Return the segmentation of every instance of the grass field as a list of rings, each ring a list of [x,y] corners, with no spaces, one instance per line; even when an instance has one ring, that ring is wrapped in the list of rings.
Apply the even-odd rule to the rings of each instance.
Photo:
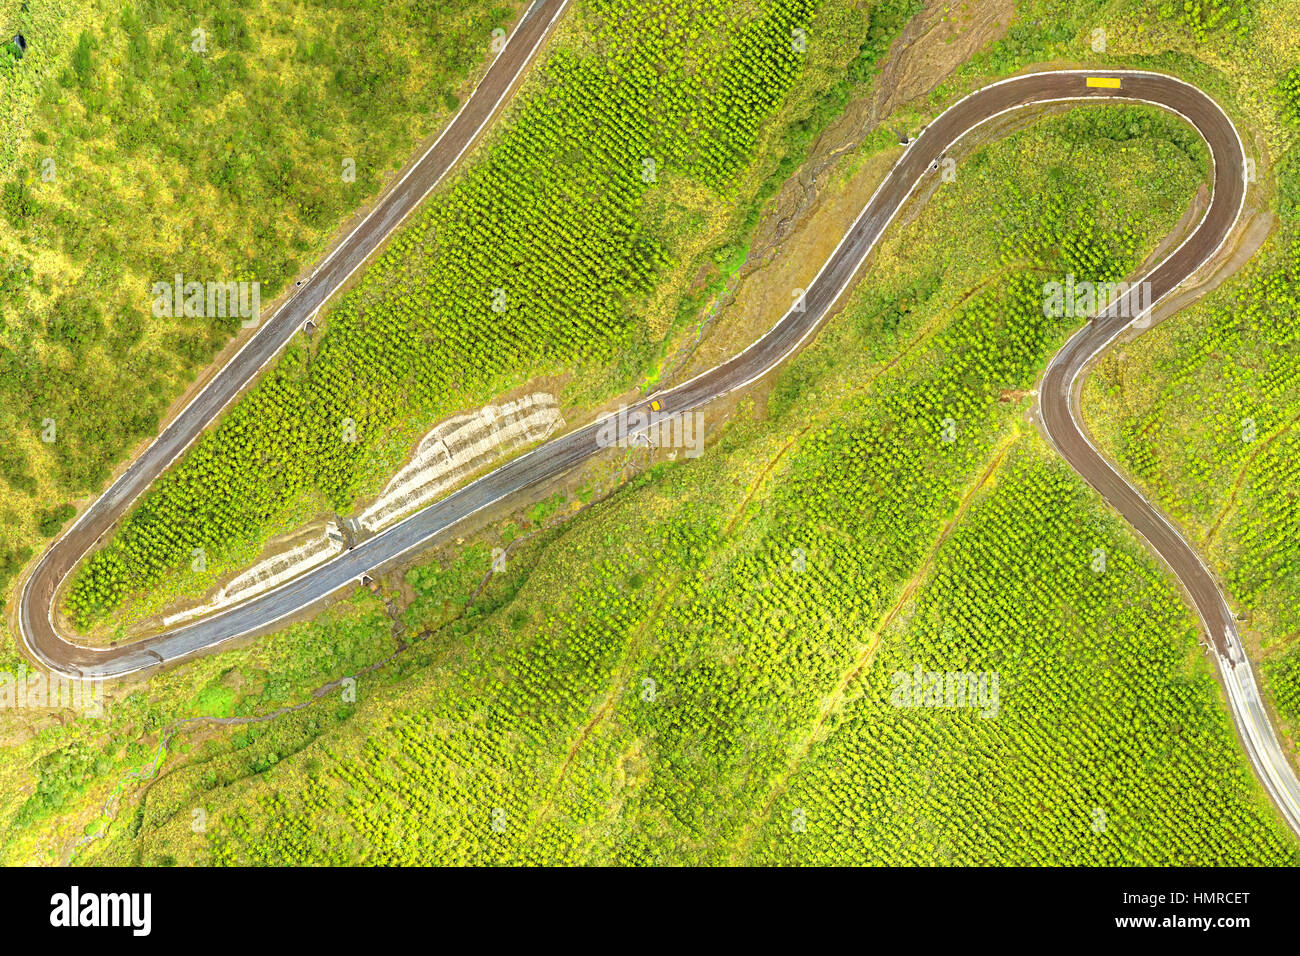
[[[584,407],[655,376],[656,359],[687,331],[682,324],[729,272],[762,196],[800,154],[797,146],[866,79],[886,44],[917,5],[893,0],[862,11],[830,4],[814,27],[814,5],[786,4],[755,20],[742,10],[727,24],[703,8],[665,3],[649,32],[618,3],[583,6],[536,89],[471,173],[398,239],[357,290],[332,313],[328,334],[318,346],[298,348],[147,498],[112,543],[78,575],[69,605],[76,619],[102,635],[155,613],[176,597],[193,597],[253,559],[269,539],[319,515],[349,511],[381,486],[428,427],[451,412],[483,402],[540,374],[565,376],[564,402]],[[1131,60],[1134,48],[1168,49],[1160,58],[1130,62],[1204,73],[1203,51],[1247,45],[1255,20],[1220,5],[1195,14],[1165,9],[1149,24],[1132,4],[1109,2],[1074,9],[1051,3],[1031,4],[1001,43],[956,74],[959,84],[1065,52]],[[1101,56],[1078,42],[1088,23],[1105,24]],[[751,103],[731,97],[748,83],[768,91]],[[658,85],[680,74],[692,80],[666,96]],[[1025,31],[1024,21],[1050,15],[1053,29]],[[282,410],[303,404],[314,413],[288,422]],[[786,47],[786,36],[803,30],[807,51]],[[206,555],[202,571],[189,567],[196,548]],[[638,78],[616,88],[613,75]],[[629,126],[615,116],[645,117]]]
[[[1189,613],[1162,567],[1047,450],[1026,418],[1034,379],[1071,325],[1042,315],[1041,283],[1068,271],[1099,279],[1126,276],[1182,214],[1205,169],[1205,151],[1185,127],[1152,110],[1100,108],[1049,120],[976,151],[907,228],[892,232],[841,316],[763,392],[744,402],[702,459],[660,464],[563,524],[516,537],[530,522],[523,513],[405,574],[395,623],[368,593],[247,648],[196,661],[110,702],[108,723],[3,718],[2,857],[11,862],[56,862],[87,834],[78,862],[444,862],[1297,863],[1296,847],[1251,776]],[[1252,116],[1261,80],[1198,61],[1202,48],[1229,49],[1239,26],[1165,8],[1141,21],[1134,3],[1030,4],[1022,15],[1056,16],[1062,31],[1013,32],[952,79],[959,86],[1054,57],[1098,60],[1083,44],[1098,21],[1131,50],[1165,48],[1153,64],[1203,80],[1239,116]],[[997,697],[967,708],[897,706],[898,679],[922,671],[997,677]],[[167,730],[197,714],[258,718],[248,725]],[[143,785],[122,783],[127,770],[154,762],[165,739],[164,772]],[[489,548],[514,541],[506,574],[489,574]],[[532,522],[573,505],[549,497]],[[869,169],[876,140],[845,166]],[[1279,660],[1265,675],[1298,683]],[[323,699],[279,715],[327,685]],[[1114,28],[1140,23],[1159,39]],[[1261,28],[1247,21],[1242,50]]]
[[[1249,43],[1219,47],[1217,84],[1240,107],[1267,147],[1259,161],[1262,200],[1279,216],[1270,237],[1242,272],[1196,303],[1099,363],[1082,400],[1088,423],[1107,451],[1183,526],[1223,580],[1232,606],[1244,617],[1242,628],[1253,657],[1260,661],[1265,686],[1294,741],[1300,740],[1300,712],[1296,661],[1300,659],[1300,511],[1295,492],[1300,483],[1295,451],[1300,440],[1300,407],[1296,397],[1300,374],[1300,153],[1295,145],[1300,134],[1300,57],[1295,25],[1300,3],[1281,3],[1259,7]]]
[[[140,440],[155,435],[161,415],[239,328],[240,317],[172,319],[153,315],[152,284],[181,274],[194,281],[259,281],[264,306],[317,258],[347,217],[373,195],[420,141],[443,125],[474,72],[486,66],[492,29],[509,22],[520,3],[478,0],[345,4],[330,2],[241,3],[2,0],[0,26],[6,39],[21,29],[30,43],[22,60],[0,62],[0,424],[6,437],[0,456],[0,584],[62,527],[68,503],[100,489],[109,473]]]
[[[1040,282],[1086,251],[1100,273],[1130,270],[1180,215],[1205,166],[1180,126],[1148,111],[1098,109],[1088,118],[1051,119],[976,152],[912,225],[883,244],[873,272],[822,337],[697,460],[658,467],[575,519],[528,539],[479,595],[495,535],[408,574],[407,633],[432,632],[384,669],[359,678],[353,703],[338,688],[313,706],[254,726],[201,734],[80,859],[103,862],[847,862],[1294,862],[1295,849],[1248,772],[1188,612],[1158,565],[1034,436],[1023,392],[1069,329],[1041,316]],[[166,676],[149,693],[233,713],[268,712],[266,662],[313,661],[345,632],[362,655],[385,653],[390,625],[365,594],[316,623]],[[915,668],[1000,675],[996,712],[892,706],[891,685]],[[93,802],[114,777],[97,774],[69,804]],[[1149,131],[1116,151],[1110,134],[1141,120]],[[34,852],[31,832],[11,830],[10,859]],[[315,667],[317,681],[345,673],[343,659]],[[944,441],[943,417],[957,424],[955,440]]]
[[[644,378],[674,330],[680,290],[713,261],[723,265],[768,182],[776,182],[825,102],[869,82],[873,66],[913,5],[892,0],[864,7],[785,0],[757,15],[747,3],[722,7],[669,1],[654,7],[593,0],[580,4],[509,120],[452,186],[433,197],[329,315],[318,343],[296,346],[142,501],[114,539],[85,566],[70,591],[69,605],[86,625],[159,584],[210,582],[313,511],[349,512],[358,499],[377,490],[407,455],[417,437],[442,418],[544,374],[569,376],[566,403],[603,400]],[[208,569],[193,581],[173,575],[201,547]]]

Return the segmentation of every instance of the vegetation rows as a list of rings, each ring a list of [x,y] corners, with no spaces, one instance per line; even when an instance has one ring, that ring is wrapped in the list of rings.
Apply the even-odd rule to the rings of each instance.
[[[0,584],[54,533],[31,517],[100,489],[118,462],[143,439],[153,437],[168,406],[239,329],[240,316],[166,319],[152,314],[151,284],[182,274],[189,281],[259,281],[265,306],[322,253],[329,235],[376,191],[398,162],[448,117],[468,76],[486,61],[492,28],[509,23],[512,5],[478,0],[373,2],[226,0],[1,0],[0,22],[5,40],[21,29],[30,44],[22,60],[0,63],[0,427],[7,437],[0,451]]]
[[[318,495],[330,508],[348,508],[372,470],[375,447],[398,422],[447,413],[446,398],[493,383],[522,368],[556,370],[576,363],[607,362],[645,337],[627,304],[649,289],[666,256],[637,215],[646,194],[662,178],[680,177],[722,197],[754,151],[761,125],[789,88],[806,54],[802,36],[811,37],[814,5],[806,0],[781,0],[756,14],[746,8],[670,0],[653,6],[621,0],[594,0],[583,8],[594,21],[594,50],[557,49],[543,67],[539,89],[524,101],[504,135],[452,188],[434,198],[391,243],[356,293],[334,311],[320,347],[297,346],[142,500],[109,546],[96,554],[77,578],[67,601],[84,623],[118,606],[126,594],[149,587],[200,548],[219,556],[231,541],[259,540],[265,525],[302,495]]]
[[[366,733],[327,733],[299,755],[223,791],[220,779],[285,748],[272,733],[254,734],[245,751],[179,772],[151,793],[123,850],[146,860],[165,852],[219,863],[610,862],[1291,862],[1296,851],[1251,779],[1196,638],[1195,622],[1156,563],[1029,431],[1018,399],[1075,322],[1042,315],[1041,281],[1068,268],[1093,282],[1127,274],[1180,210],[1166,195],[1200,165],[1135,143],[1126,156],[1106,135],[1147,114],[1105,110],[1085,129],[1059,121],[981,152],[962,167],[956,194],[938,196],[915,241],[960,244],[944,204],[983,209],[998,248],[980,267],[1001,279],[968,296],[944,277],[969,265],[899,259],[906,236],[881,249],[890,282],[859,294],[822,343],[782,375],[763,422],[737,424],[703,459],[658,471],[513,563],[501,605],[444,633],[426,668],[357,707]],[[1000,673],[1000,712],[893,707],[893,674],[929,669]],[[1099,192],[1106,160],[1168,177],[1161,190],[1132,189],[1147,205],[1139,233]],[[473,577],[459,564],[411,573],[413,621],[439,618],[448,581]],[[212,809],[210,832],[196,841],[184,821],[194,804]],[[827,406],[838,373],[864,386]],[[987,183],[999,183],[988,206],[970,205]]]

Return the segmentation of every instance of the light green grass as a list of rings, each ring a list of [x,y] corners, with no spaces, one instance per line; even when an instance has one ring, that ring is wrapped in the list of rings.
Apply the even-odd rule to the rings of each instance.
[[[417,598],[409,620],[442,624],[393,674],[362,683],[355,711],[330,702],[221,743],[177,767],[142,800],[136,828],[117,828],[86,857],[98,861],[409,863],[1017,862],[1052,863],[1294,861],[1296,850],[1248,772],[1208,664],[1197,652],[1194,621],[1156,561],[1044,447],[1002,390],[1025,388],[1069,330],[1040,323],[1015,278],[1060,268],[1058,242],[1086,223],[1121,268],[1130,269],[1177,218],[1203,171],[1202,157],[1171,164],[1168,138],[1138,138],[1122,156],[1103,137],[1106,113],[1091,127],[1054,119],[984,149],[909,227],[886,241],[871,274],[819,340],[780,376],[762,419],[742,414],[701,459],[658,468],[560,529],[529,539],[469,618],[455,601],[486,573],[487,550],[468,551],[446,568],[410,572]],[[880,695],[894,673],[922,660],[931,669],[997,670],[1005,676],[1000,716],[892,709]],[[1003,270],[997,243],[1024,253],[1004,282],[957,307],[965,291]],[[1131,245],[1104,245],[1131,208],[1143,209]],[[1115,174],[1116,164],[1162,172],[1150,192]],[[937,435],[935,413],[956,408],[959,440],[947,445]],[[1023,250],[1019,214],[1044,229],[1041,247]],[[209,833],[197,838],[186,824],[193,806],[208,810]],[[1090,567],[1097,546],[1110,554],[1109,572],[1099,580]],[[948,264],[912,254],[921,248],[953,251]]]

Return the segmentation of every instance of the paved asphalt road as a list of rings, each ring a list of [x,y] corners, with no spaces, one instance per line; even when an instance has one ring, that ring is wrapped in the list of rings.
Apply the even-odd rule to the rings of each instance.
[[[112,648],[85,648],[56,633],[50,608],[58,583],[126,508],[379,244],[452,164],[509,88],[565,2],[540,0],[529,11],[473,99],[436,146],[361,226],[141,457],[45,554],[24,586],[19,612],[23,638],[31,655],[51,669],[73,677],[114,678],[208,652],[225,642],[269,630],[276,622],[355,584],[362,574],[428,543],[484,508],[563,473],[599,453],[598,422],[549,441],[297,579],[221,613],[147,639]],[[1231,119],[1199,89],[1168,76],[1137,72],[1059,71],[1018,76],[978,90],[950,107],[912,141],[806,291],[802,310],[792,310],[742,353],[687,382],[656,394],[660,417],[688,411],[749,384],[776,368],[816,331],[906,200],[927,177],[939,175],[939,162],[960,138],[993,118],[1021,108],[1054,102],[1111,99],[1146,101],[1183,115],[1205,138],[1215,163],[1211,205],[1193,234],[1144,278],[1151,288],[1148,303],[1157,303],[1217,253],[1240,216],[1245,194],[1245,152]],[[1293,829],[1300,833],[1300,785],[1278,745],[1228,608],[1213,576],[1178,531],[1094,449],[1078,420],[1078,387],[1084,367],[1136,318],[1145,319],[1127,296],[1078,331],[1049,364],[1039,391],[1042,426],[1056,449],[1129,523],[1171,568],[1195,606],[1216,654],[1238,730],[1259,775]],[[1088,75],[1121,78],[1119,89],[1086,85]],[[649,413],[649,397],[630,410]]]
[[[168,645],[143,644],[128,650],[86,655],[67,645],[64,653],[48,614],[56,587],[86,552],[103,540],[139,495],[146,490],[283,348],[311,316],[358,270],[455,165],[506,100],[568,4],[568,0],[536,0],[521,17],[481,81],[438,139],[317,269],[265,323],[129,467],[44,554],[24,584],[19,611],[20,630],[32,656],[54,670],[71,676],[102,677],[120,676],[176,657]]]

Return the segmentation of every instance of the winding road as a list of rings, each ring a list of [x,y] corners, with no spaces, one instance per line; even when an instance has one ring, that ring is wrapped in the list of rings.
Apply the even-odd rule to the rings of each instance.
[[[1180,115],[1204,137],[1213,158],[1212,202],[1194,231],[1125,295],[1075,333],[1049,363],[1038,391],[1042,428],[1057,451],[1141,535],[1177,577],[1201,619],[1220,670],[1239,735],[1263,784],[1293,830],[1300,834],[1300,787],[1274,732],[1230,611],[1213,575],[1174,525],[1113,467],[1091,443],[1079,415],[1080,383],[1090,362],[1135,321],[1141,326],[1155,306],[1217,254],[1242,215],[1246,191],[1245,149],[1231,120],[1211,98],[1192,85],[1159,73],[1124,71],[1057,71],[1016,76],[977,90],[951,106],[912,140],[806,290],[801,302],[743,352],[686,382],[648,397],[628,410],[655,419],[688,411],[750,384],[774,370],[812,336],[856,277],[879,238],[917,188],[939,174],[939,163],[960,139],[999,116],[1049,103],[1118,100],[1147,102]],[[478,135],[533,57],[568,0],[537,0],[523,17],[476,92],[441,137],[378,206],[145,451],[42,557],[23,584],[18,612],[22,639],[31,657],[59,674],[85,679],[116,678],[212,651],[226,642],[259,633],[357,583],[363,574],[419,548],[486,508],[566,472],[600,453],[601,420],[550,440],[307,573],[238,606],[151,637],[116,647],[86,647],[59,633],[53,622],[53,602],[59,585],[82,556],[106,535],[128,508],[369,256],[446,173]],[[1149,295],[1138,305],[1140,282],[1149,283]]]

